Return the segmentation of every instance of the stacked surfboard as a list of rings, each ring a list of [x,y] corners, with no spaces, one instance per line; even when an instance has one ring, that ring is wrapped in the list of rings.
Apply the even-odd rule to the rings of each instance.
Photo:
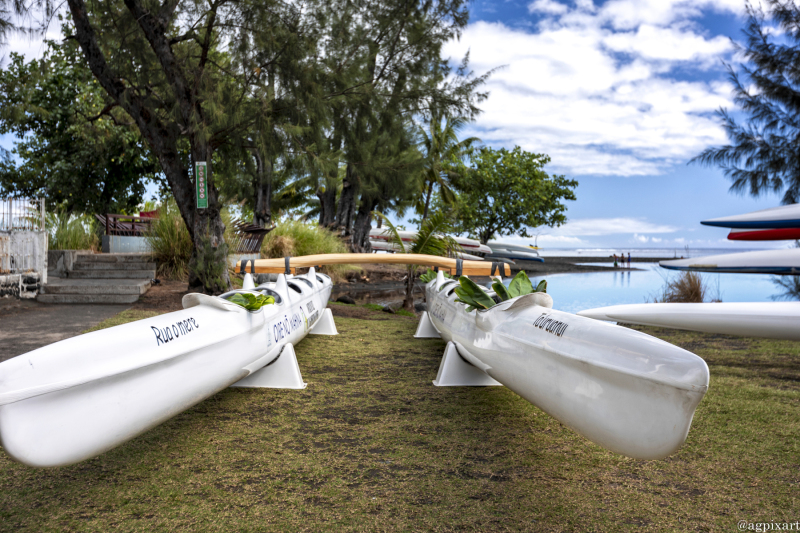
[[[665,269],[725,273],[744,273],[790,275],[800,275],[800,249],[795,248],[738,253],[677,260],[663,261],[659,263]],[[729,240],[754,241],[771,241],[800,239],[800,204],[795,204],[756,211],[750,213],[707,220],[700,223],[710,226],[730,228]]]

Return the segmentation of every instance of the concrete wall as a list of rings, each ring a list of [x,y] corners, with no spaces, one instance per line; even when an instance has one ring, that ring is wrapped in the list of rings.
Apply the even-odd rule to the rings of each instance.
[[[148,253],[152,251],[145,237],[129,236],[102,235],[102,253]]]
[[[48,276],[64,277],[67,272],[71,271],[79,253],[90,253],[86,250],[47,250],[47,258]]]
[[[21,298],[34,298],[43,284],[47,282],[47,234],[42,231],[16,230],[14,231],[0,231],[0,296],[5,297],[11,295]]]

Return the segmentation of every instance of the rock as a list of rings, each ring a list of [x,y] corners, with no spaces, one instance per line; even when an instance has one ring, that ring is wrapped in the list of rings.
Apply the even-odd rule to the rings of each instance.
[[[336,302],[352,305],[356,303],[354,299],[348,295],[344,294],[337,298]]]
[[[255,285],[257,286],[264,283],[273,282],[277,281],[278,274],[256,274],[253,276]]]
[[[414,308],[415,312],[419,313],[424,312],[427,310],[427,306],[425,302],[419,302],[415,303]]]
[[[383,307],[382,311],[387,313],[396,314],[396,310],[388,305]]]

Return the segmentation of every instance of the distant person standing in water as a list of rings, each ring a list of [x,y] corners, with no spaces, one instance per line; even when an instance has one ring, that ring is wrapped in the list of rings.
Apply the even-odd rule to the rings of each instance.
[[[617,256],[616,254],[613,254],[614,262],[614,266],[615,268],[618,267]]]
[[[628,268],[631,268],[631,255],[629,251],[628,254]]]

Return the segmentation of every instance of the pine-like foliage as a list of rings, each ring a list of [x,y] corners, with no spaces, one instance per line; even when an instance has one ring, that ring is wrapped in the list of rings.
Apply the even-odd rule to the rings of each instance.
[[[736,45],[745,60],[738,71],[728,64],[729,77],[734,86],[734,101],[748,117],[746,123],[738,123],[725,108],[717,112],[732,144],[707,149],[691,161],[711,165],[719,165],[732,181],[731,190],[741,194],[748,193],[755,197],[765,193],[783,193],[782,203],[789,204],[800,202],[800,68],[800,10],[794,1],[765,0],[766,11],[747,4],[748,21],[744,30],[746,45]]]

